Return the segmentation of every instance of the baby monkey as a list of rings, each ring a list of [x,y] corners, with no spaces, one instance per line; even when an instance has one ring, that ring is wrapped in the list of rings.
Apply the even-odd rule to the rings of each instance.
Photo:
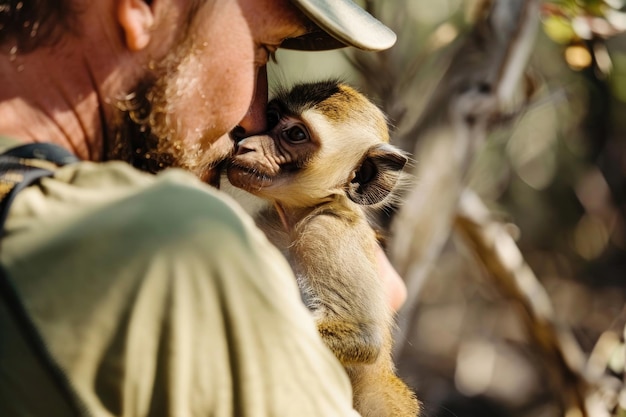
[[[380,109],[351,87],[336,81],[298,84],[289,91],[280,91],[268,105],[268,133],[243,139],[227,168],[227,176],[231,184],[270,202],[270,206],[257,215],[257,223],[275,245],[283,251],[295,272],[303,300],[314,316],[319,333],[346,369],[353,387],[355,409],[365,417],[415,417],[420,410],[415,395],[396,375],[391,357],[393,314],[388,306],[376,262],[376,234],[368,222],[367,212],[385,205],[399,178],[407,159],[403,152],[389,144],[389,135],[386,119]]]

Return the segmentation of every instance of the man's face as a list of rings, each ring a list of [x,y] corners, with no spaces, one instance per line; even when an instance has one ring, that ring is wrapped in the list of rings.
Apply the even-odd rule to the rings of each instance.
[[[264,121],[266,98],[266,81],[262,76],[257,99],[253,100],[259,71],[263,72],[270,54],[285,38],[297,36],[305,32],[302,17],[287,0],[217,0],[204,2],[191,18],[189,29],[165,58],[151,63],[136,87],[133,98],[119,103],[122,117],[114,131],[115,138],[108,150],[108,159],[124,159],[143,169],[155,171],[171,166],[178,166],[189,170],[207,181],[210,176],[210,168],[225,158],[232,151],[233,143],[228,133],[244,119],[257,119],[260,113]]]

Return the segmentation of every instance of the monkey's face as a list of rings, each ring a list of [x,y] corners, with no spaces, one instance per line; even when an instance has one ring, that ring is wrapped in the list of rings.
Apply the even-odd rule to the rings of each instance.
[[[264,198],[275,198],[276,190],[280,188],[284,190],[306,166],[319,147],[319,142],[301,118],[293,116],[282,115],[276,102],[270,102],[268,113],[268,122],[271,128],[267,134],[248,137],[238,143],[236,153],[227,169],[227,175],[230,182],[235,186]]]
[[[386,121],[381,111],[354,90],[335,82],[302,84],[287,92],[283,92],[268,104],[268,125],[271,129],[264,135],[249,137],[240,142],[227,170],[228,179],[235,186],[246,190],[262,198],[281,203],[282,207],[312,207],[343,193],[356,203],[370,205],[381,201],[393,187],[406,160],[402,152],[388,144],[388,134]]]

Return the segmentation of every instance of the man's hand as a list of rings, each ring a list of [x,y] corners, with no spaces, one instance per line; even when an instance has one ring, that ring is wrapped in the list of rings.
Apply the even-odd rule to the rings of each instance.
[[[407,296],[407,289],[404,282],[390,262],[388,258],[380,246],[378,247],[376,255],[378,264],[379,273],[386,291],[389,305],[393,311],[398,311],[405,301]]]

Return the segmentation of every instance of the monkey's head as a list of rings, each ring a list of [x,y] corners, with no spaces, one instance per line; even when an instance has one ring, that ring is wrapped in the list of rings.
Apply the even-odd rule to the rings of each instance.
[[[268,105],[268,120],[269,130],[266,134],[249,137],[238,143],[237,150],[227,170],[228,179],[235,186],[246,190],[262,198],[278,202],[284,207],[310,207],[343,194],[360,205],[374,205],[383,202],[395,185],[407,160],[403,152],[389,144],[389,135],[386,118],[379,108],[351,87],[334,80],[297,85],[289,91],[282,89]]]

